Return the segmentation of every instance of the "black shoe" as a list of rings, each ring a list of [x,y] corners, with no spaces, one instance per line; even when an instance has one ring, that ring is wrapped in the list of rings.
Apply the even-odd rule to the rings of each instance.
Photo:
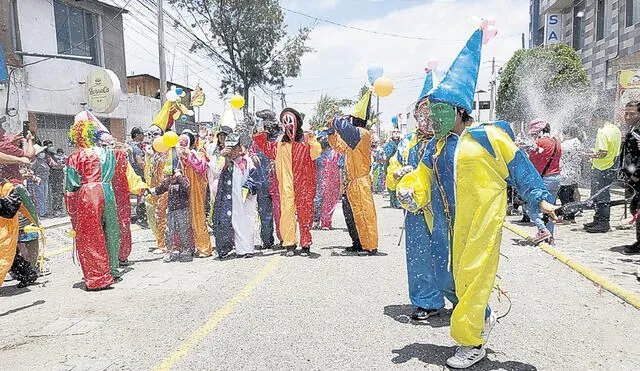
[[[280,243],[273,245],[272,248],[273,251],[282,250],[283,248],[281,244],[282,243]]]
[[[587,223],[586,222],[583,226],[584,229],[590,228],[598,224],[596,221],[592,221],[594,222]]]
[[[251,258],[254,256],[253,253],[248,253],[244,255],[245,260],[246,259]]]
[[[519,222],[522,223],[530,223],[531,221],[528,215],[524,214]]]
[[[631,245],[625,246],[623,251],[625,255],[626,254],[630,255],[633,254],[640,254],[640,244],[637,242]]]
[[[353,244],[352,246],[345,248],[345,251],[348,252],[359,252],[363,250],[361,245],[359,244]]]
[[[361,256],[374,256],[378,254],[378,250],[376,249],[372,249],[374,250],[362,250],[358,252],[358,255]]]
[[[307,257],[311,256],[310,255],[310,248],[308,247],[303,247],[301,251],[300,256]]]
[[[223,253],[219,252],[218,255],[218,260],[222,261],[230,259],[233,256],[230,253],[230,252]]]
[[[609,223],[598,223],[586,228],[585,227],[585,231],[589,233],[605,233],[609,231],[610,227]]]
[[[411,316],[411,319],[419,321],[428,319],[428,318],[439,314],[439,311],[435,309],[428,309],[417,307],[414,311]]]
[[[130,266],[132,264],[128,259],[124,261],[119,261],[119,265],[123,267]]]

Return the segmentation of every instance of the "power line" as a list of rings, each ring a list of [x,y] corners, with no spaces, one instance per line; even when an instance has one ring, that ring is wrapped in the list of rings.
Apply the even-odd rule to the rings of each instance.
[[[427,41],[454,42],[463,41],[467,40],[453,39],[447,39],[427,38],[415,36],[402,35],[371,30],[358,27],[354,26],[350,26],[326,19],[304,13],[283,7],[280,8],[291,13],[297,14],[308,18],[345,28],[378,35],[405,39]]]

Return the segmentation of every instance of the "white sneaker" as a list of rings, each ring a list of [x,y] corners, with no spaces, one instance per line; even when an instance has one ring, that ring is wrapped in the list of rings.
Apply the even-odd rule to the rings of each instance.
[[[493,311],[491,311],[489,317],[486,318],[484,328],[482,332],[481,333],[481,337],[487,342],[490,334],[493,328],[497,322],[497,317]]]
[[[467,368],[477,363],[483,359],[486,355],[486,351],[484,345],[479,348],[466,346],[462,346],[457,348],[455,354],[446,361],[447,365],[453,368],[462,369]]]

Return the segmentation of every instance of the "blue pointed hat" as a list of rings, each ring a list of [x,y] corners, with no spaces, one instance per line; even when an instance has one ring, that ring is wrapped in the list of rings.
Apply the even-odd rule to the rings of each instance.
[[[473,104],[480,64],[483,35],[483,31],[478,28],[472,35],[449,69],[447,73],[438,86],[432,89],[428,94],[429,102],[439,102],[448,103],[454,106],[464,108],[470,114],[473,110]]]
[[[437,75],[435,70],[429,70],[426,74],[426,75],[423,87],[421,92],[418,98],[418,102],[428,95],[428,94],[434,87],[438,85]]]

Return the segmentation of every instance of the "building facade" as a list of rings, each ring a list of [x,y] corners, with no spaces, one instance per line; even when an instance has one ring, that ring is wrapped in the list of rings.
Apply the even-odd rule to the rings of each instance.
[[[595,88],[600,91],[613,91],[617,85],[617,76],[619,71],[629,69],[640,69],[640,0],[530,0],[530,35],[529,46],[533,47],[554,42],[563,42],[571,46],[580,53],[582,60]]]
[[[8,134],[20,133],[23,123],[27,121],[39,140],[52,139],[56,146],[68,152],[67,137],[68,130],[75,114],[90,107],[90,100],[86,92],[88,74],[97,69],[111,70],[117,78],[114,88],[120,89],[119,103],[113,112],[107,113],[94,112],[117,139],[126,140],[133,125],[147,127],[160,108],[160,101],[151,97],[127,93],[127,84],[123,21],[126,10],[118,7],[115,2],[92,0],[0,0],[0,39],[9,79],[0,83],[0,100],[3,104],[1,115],[9,117]]]

